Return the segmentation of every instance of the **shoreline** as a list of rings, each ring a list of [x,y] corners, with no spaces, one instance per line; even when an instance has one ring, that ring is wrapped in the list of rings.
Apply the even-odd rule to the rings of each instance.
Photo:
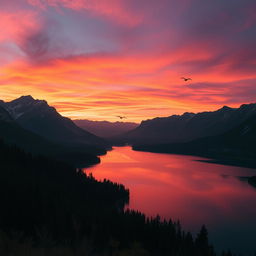
[[[194,152],[186,152],[176,151],[171,152],[167,150],[159,150],[147,149],[147,147],[143,148],[143,146],[131,146],[132,150],[137,151],[147,152],[154,153],[167,154],[186,155],[207,158],[204,160],[196,160],[194,161],[204,162],[208,163],[225,165],[232,166],[248,168],[253,169],[256,171],[256,160],[251,158],[242,158],[226,157],[221,157],[215,156],[208,154],[202,154]]]

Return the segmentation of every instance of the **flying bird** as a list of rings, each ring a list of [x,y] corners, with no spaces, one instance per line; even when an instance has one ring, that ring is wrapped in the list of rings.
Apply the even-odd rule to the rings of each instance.
[[[189,78],[181,77],[181,79],[182,79],[186,82],[193,79]]]
[[[115,116],[121,119],[126,119],[126,117],[124,116]]]

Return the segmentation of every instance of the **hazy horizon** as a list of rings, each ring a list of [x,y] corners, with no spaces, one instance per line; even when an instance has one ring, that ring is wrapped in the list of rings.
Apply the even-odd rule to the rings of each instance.
[[[137,121],[130,120],[126,118],[122,120],[117,116],[113,116],[111,120],[101,119],[92,119],[94,118],[89,119],[86,115],[78,118],[73,118],[69,116],[66,116],[59,111],[58,111],[57,107],[56,109],[61,115],[69,118],[73,120],[74,121],[81,121],[85,120],[86,121],[97,122],[101,122],[120,123],[134,123],[139,124],[143,121],[150,120],[156,118],[162,118],[169,117],[173,115],[182,115],[188,113],[197,114],[203,112],[213,112],[218,110],[224,107],[227,107],[235,109],[239,108],[242,105],[252,104],[256,104],[256,102],[250,102],[248,103],[244,103],[240,104],[237,106],[233,107],[226,105],[219,106],[218,108],[210,110],[204,110],[196,112],[187,111],[179,113],[175,113],[168,115],[162,115],[151,117],[153,118],[144,119]],[[38,98],[34,98],[33,95],[21,95],[17,97],[19,98],[14,98],[4,102],[9,102],[17,99],[23,97],[30,96],[35,100],[44,100],[46,99]],[[47,102],[49,105],[54,107],[56,106],[52,105],[48,102]],[[0,100],[4,100],[2,99],[0,99]]]

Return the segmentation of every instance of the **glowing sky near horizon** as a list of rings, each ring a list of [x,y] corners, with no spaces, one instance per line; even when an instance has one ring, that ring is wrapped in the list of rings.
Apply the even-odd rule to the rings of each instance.
[[[117,121],[116,115],[127,115],[127,121],[138,121],[159,116],[167,116],[188,111],[193,112],[216,109],[224,105],[236,107],[243,103],[256,102],[256,0],[96,0],[0,0],[0,99],[8,101],[23,95],[31,95],[35,98],[47,100],[49,104],[55,106],[60,113],[75,119],[107,120]],[[183,76],[192,77],[192,81],[186,83],[179,78]]]

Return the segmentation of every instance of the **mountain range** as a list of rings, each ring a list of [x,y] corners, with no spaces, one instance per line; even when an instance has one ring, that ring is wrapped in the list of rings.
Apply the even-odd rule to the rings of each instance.
[[[23,96],[8,103],[2,104],[2,105],[19,125],[28,130],[38,134],[54,141],[69,144],[77,144],[96,145],[105,146],[106,142],[102,139],[76,126],[74,122],[70,119],[62,116],[57,112],[55,108],[48,105],[46,101],[42,100],[36,100],[29,96]]]
[[[122,134],[132,130],[136,128],[139,124],[132,122],[117,122],[101,121],[81,120],[73,120],[75,124],[81,128],[86,130],[96,135],[97,136],[104,138],[109,138],[121,135]]]
[[[236,123],[234,122],[224,128],[225,131],[217,135],[207,136],[199,138],[186,142],[166,143],[162,143],[134,145],[133,149],[137,150],[164,153],[196,155],[214,159],[209,161],[223,164],[244,166],[256,168],[256,117],[255,104],[249,104],[247,105],[243,105],[237,109],[232,109],[233,113],[239,114],[244,113],[243,117],[238,115],[239,118]],[[230,126],[234,126],[231,129]]]
[[[30,96],[24,96],[9,102],[0,101],[0,138],[9,144],[15,145],[30,153],[50,156],[80,166],[99,162],[98,155],[105,154],[107,150],[111,148],[111,144],[123,144],[127,143],[133,146],[133,149],[146,151],[196,155],[217,159],[228,163],[239,162],[243,165],[256,166],[256,151],[255,147],[256,137],[256,104],[244,104],[237,108],[232,108],[225,106],[215,111],[208,112],[192,113],[187,112],[181,115],[175,115],[143,121],[139,124],[126,122],[119,122],[111,123],[106,121],[72,120],[61,115],[44,100],[37,100]]]
[[[94,163],[99,162],[99,158],[96,155],[104,154],[110,147],[108,143],[103,139],[96,136],[78,127],[68,118],[61,116],[54,108],[49,106],[46,101],[40,100],[36,100],[30,96],[23,96],[10,102],[0,102],[0,138],[10,144],[16,145],[22,148],[26,151],[38,154],[49,155],[59,159],[68,161],[77,165],[82,165],[85,163]]]
[[[237,108],[232,108],[225,106],[222,108],[212,112],[190,113],[185,113],[182,115],[173,115],[169,117],[154,118],[150,120],[142,121],[140,125],[133,130],[126,133],[119,137],[120,140],[127,142],[133,145],[147,144],[174,143],[182,143],[209,136],[213,136],[221,134],[233,128],[242,123],[256,113],[256,104],[245,104]]]

